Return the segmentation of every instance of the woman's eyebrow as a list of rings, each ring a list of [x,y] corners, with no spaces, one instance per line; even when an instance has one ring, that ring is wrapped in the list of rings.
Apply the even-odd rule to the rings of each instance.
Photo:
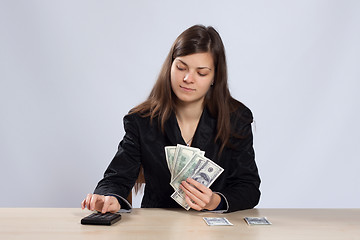
[[[197,67],[197,69],[209,69],[211,72],[211,68],[205,66],[203,67]],[[187,64],[183,61],[179,59],[176,59],[186,66],[188,66],[188,64]]]
[[[176,59],[179,61],[183,64],[187,66],[188,66],[186,63],[179,59]]]
[[[198,69],[206,69],[211,70],[211,68],[207,67],[198,67]]]

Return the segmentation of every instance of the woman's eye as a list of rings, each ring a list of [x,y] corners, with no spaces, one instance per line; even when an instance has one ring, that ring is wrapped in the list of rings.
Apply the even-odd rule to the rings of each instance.
[[[178,70],[182,71],[186,69],[184,68],[183,68],[177,65]]]
[[[199,72],[199,74],[198,72],[199,76],[203,77],[207,75],[208,74],[203,74]]]

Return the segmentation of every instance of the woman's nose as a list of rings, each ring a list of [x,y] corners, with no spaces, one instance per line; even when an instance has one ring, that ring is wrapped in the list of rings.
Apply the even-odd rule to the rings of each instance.
[[[193,82],[193,76],[189,71],[185,76],[183,80],[185,82],[189,82],[187,83]]]

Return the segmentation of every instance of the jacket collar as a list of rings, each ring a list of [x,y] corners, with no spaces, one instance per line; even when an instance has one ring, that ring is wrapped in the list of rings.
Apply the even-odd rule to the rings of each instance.
[[[216,119],[212,117],[206,107],[205,107],[202,114],[196,130],[192,142],[192,146],[202,150],[207,148],[205,147],[214,140],[216,133]],[[165,134],[168,138],[169,142],[174,146],[178,144],[187,145],[181,135],[181,131],[176,118],[175,113],[172,113],[170,117],[166,122],[164,128]]]
[[[172,146],[176,146],[177,144],[181,144],[185,145],[183,138],[182,138],[180,129],[174,112],[172,112],[169,118],[165,123],[164,128],[165,134],[167,137]]]

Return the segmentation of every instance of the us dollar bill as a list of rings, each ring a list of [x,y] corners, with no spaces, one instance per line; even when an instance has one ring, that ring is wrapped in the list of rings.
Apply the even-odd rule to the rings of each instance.
[[[183,191],[182,194],[177,192],[176,190],[171,196],[172,200],[173,199],[180,205],[185,209],[188,210],[190,209],[190,207],[186,202]],[[182,195],[183,193],[183,197]]]
[[[198,182],[202,184],[206,187],[210,187],[213,183],[220,175],[224,170],[223,168],[219,166],[211,160],[201,156],[196,156],[198,157],[194,157],[191,161],[196,161],[196,158],[202,159],[200,161],[199,167],[195,169],[193,174],[190,177]],[[180,205],[185,209],[189,211],[190,207],[186,202],[185,198],[185,194],[180,187],[181,181],[180,184],[176,183],[173,183],[172,187],[177,186],[178,186],[174,193],[173,193],[171,197]]]
[[[215,163],[211,160],[210,159],[206,159],[206,162],[202,164],[200,168],[196,169],[198,170],[190,177],[193,179],[207,187],[210,187],[212,184],[224,170],[224,169]]]
[[[176,148],[176,146],[166,146],[165,149],[165,153],[166,159],[170,173],[172,172],[174,160]]]
[[[179,144],[176,147],[173,163],[173,164],[171,175],[173,180],[185,166],[191,159],[195,153],[201,152],[200,151],[200,149],[186,146]]]
[[[196,152],[193,156],[184,167],[170,183],[170,184],[174,189],[176,191],[179,189],[181,182],[186,180],[189,176],[190,177],[195,174],[200,167],[206,162],[206,158],[202,156],[197,153]]]

